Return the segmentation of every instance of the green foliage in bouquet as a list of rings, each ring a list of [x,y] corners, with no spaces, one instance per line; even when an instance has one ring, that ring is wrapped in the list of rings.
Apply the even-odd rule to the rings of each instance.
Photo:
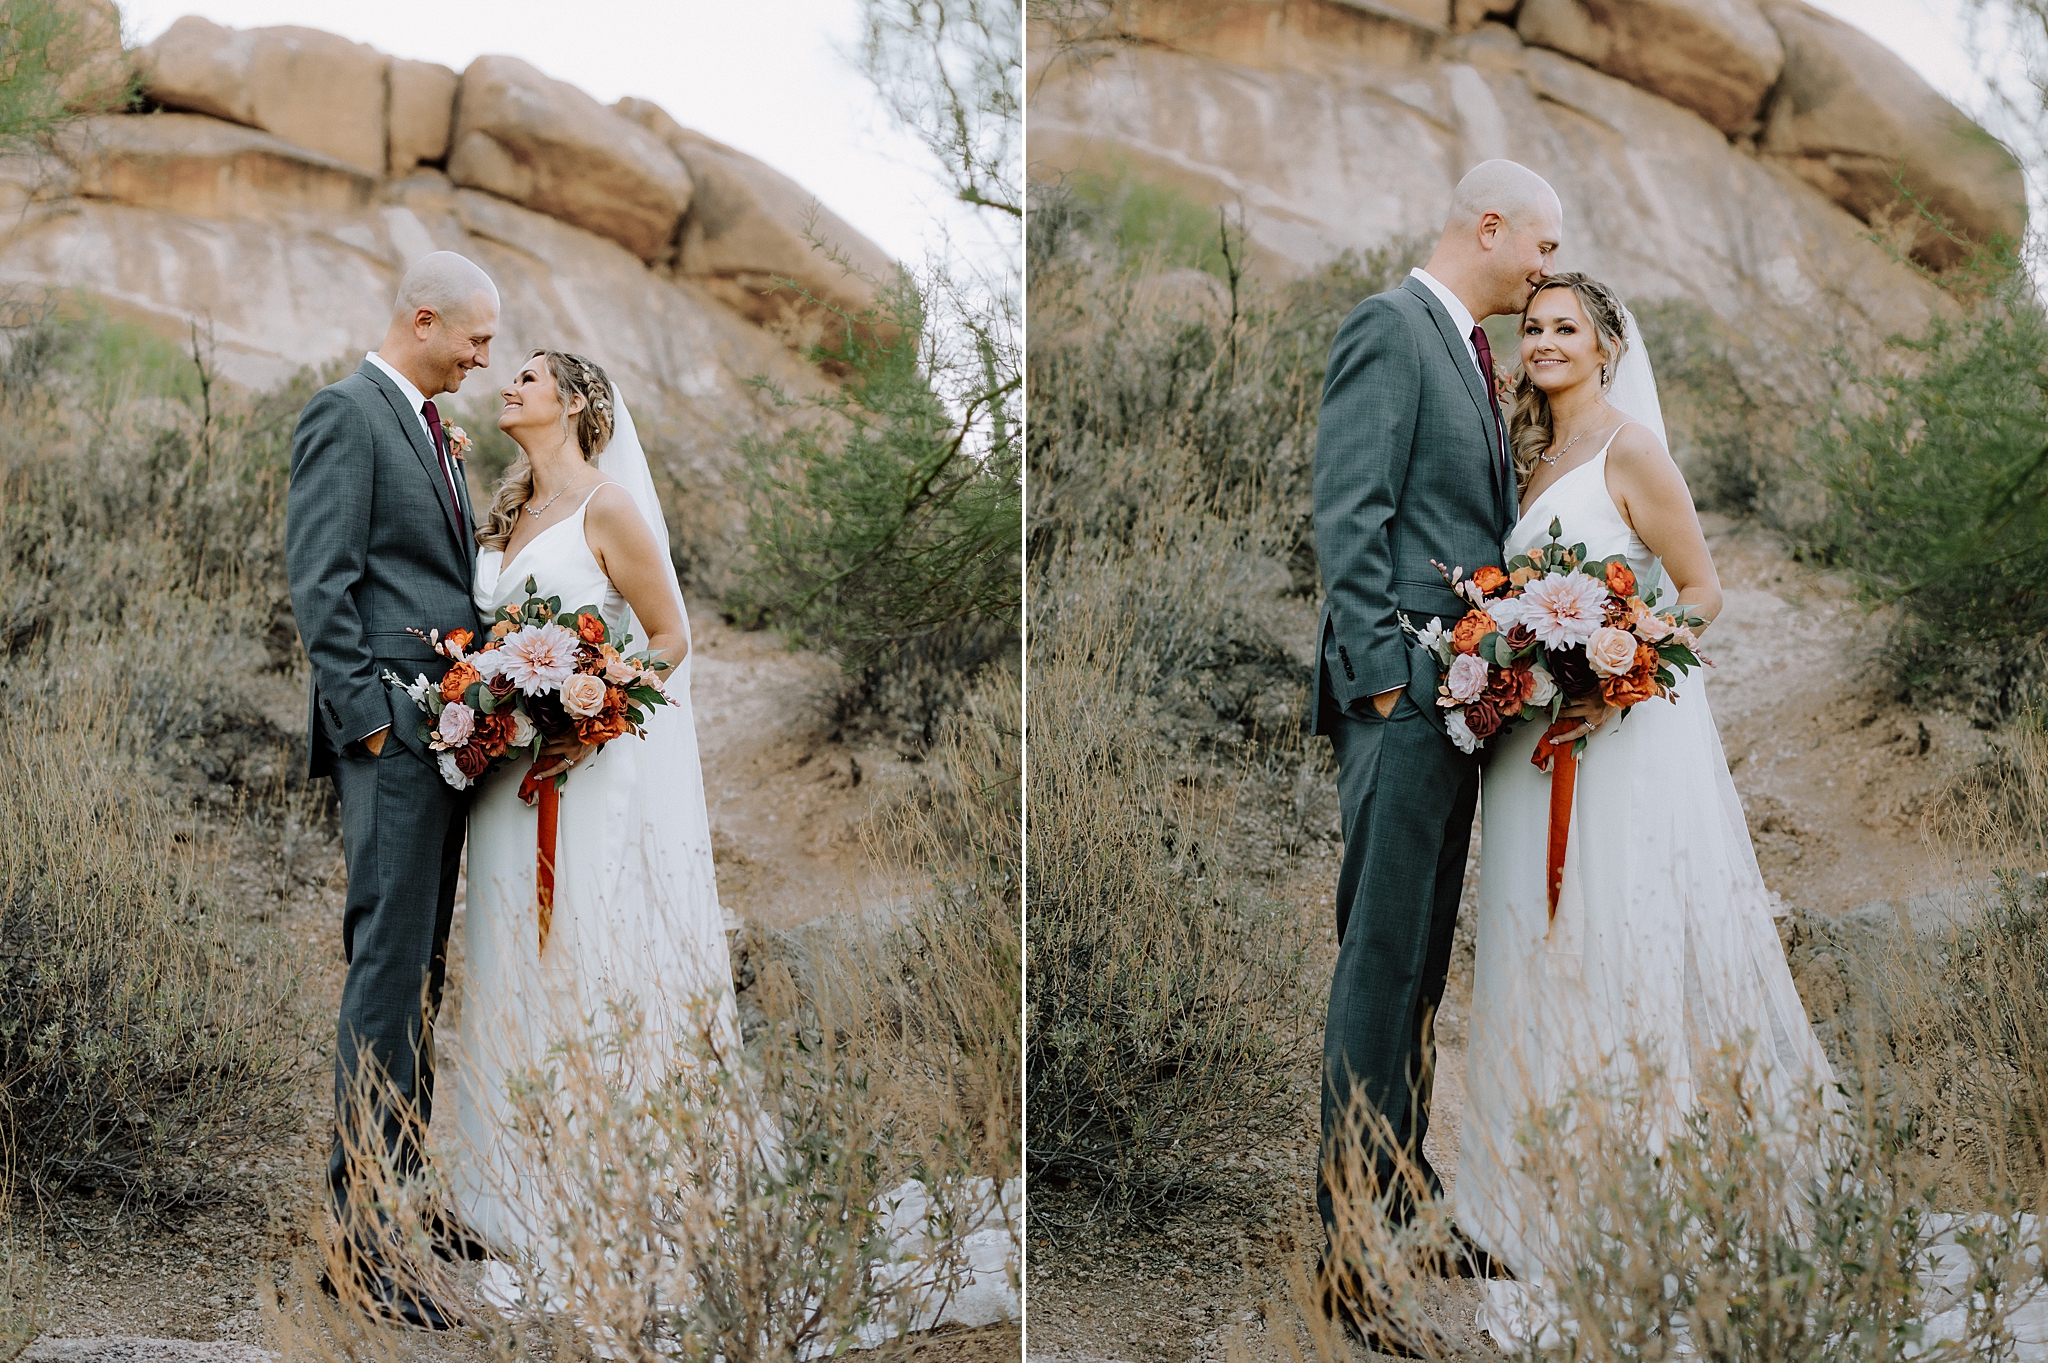
[[[2031,662],[2048,628],[2048,367],[2048,316],[2015,286],[1960,320],[1937,319],[1924,338],[1891,342],[1901,362],[1894,371],[1857,377],[1851,394],[1865,400],[1859,408],[1846,403],[1812,438],[1810,467],[1828,494],[1825,508],[1805,530],[1806,547],[1822,561],[1846,569],[1870,602],[1900,607],[1890,646],[1896,676],[1911,690],[1963,699],[1988,723],[2016,709],[2037,669]]]

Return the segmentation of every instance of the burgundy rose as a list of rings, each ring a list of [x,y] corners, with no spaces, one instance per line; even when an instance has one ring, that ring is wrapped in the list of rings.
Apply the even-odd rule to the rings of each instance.
[[[454,760],[458,768],[466,778],[474,780],[482,775],[490,763],[490,755],[477,744],[472,743],[452,750]]]
[[[1476,738],[1483,741],[1498,731],[1503,721],[1501,712],[1496,703],[1486,694],[1464,706],[1464,715],[1467,726]]]
[[[1510,649],[1517,653],[1528,648],[1538,641],[1533,629],[1525,624],[1518,622],[1505,631],[1504,639]]]
[[[1553,650],[1548,653],[1548,665],[1554,681],[1568,699],[1584,698],[1597,690],[1599,679],[1593,671],[1582,645],[1563,650]]]

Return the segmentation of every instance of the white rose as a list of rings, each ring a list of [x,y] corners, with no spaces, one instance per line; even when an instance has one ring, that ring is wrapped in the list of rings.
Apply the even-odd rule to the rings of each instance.
[[[461,772],[452,752],[443,751],[438,756],[438,765],[444,780],[453,788],[459,790],[467,789],[474,783]]]
[[[509,743],[511,747],[518,748],[524,747],[532,743],[538,731],[524,710],[514,709],[513,714],[513,728]]]
[[[1504,597],[1487,601],[1483,607],[1493,619],[1500,630],[1504,633],[1521,621],[1525,607],[1521,597]]]
[[[1451,739],[1462,752],[1469,754],[1476,752],[1478,741],[1467,724],[1461,710],[1454,709],[1445,712],[1445,728]]]
[[[1603,626],[1593,632],[1586,645],[1588,661],[1595,672],[1603,676],[1624,676],[1633,669],[1637,644],[1635,637],[1627,631]]]
[[[1527,706],[1546,706],[1555,697],[1557,690],[1554,680],[1545,668],[1533,665],[1530,670],[1535,685],[1528,702]]]

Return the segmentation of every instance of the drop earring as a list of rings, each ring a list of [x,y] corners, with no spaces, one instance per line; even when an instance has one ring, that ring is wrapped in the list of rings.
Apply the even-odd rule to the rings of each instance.
[[[1603,389],[1606,389],[1608,385],[1608,366],[1603,363],[1600,373],[1600,379]]]

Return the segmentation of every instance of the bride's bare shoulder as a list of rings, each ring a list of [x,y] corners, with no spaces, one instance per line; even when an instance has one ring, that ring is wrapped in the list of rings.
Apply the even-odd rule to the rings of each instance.
[[[1610,467],[1622,472],[1658,470],[1673,465],[1668,450],[1649,427],[1631,419],[1619,429],[1609,448],[1608,458]]]

